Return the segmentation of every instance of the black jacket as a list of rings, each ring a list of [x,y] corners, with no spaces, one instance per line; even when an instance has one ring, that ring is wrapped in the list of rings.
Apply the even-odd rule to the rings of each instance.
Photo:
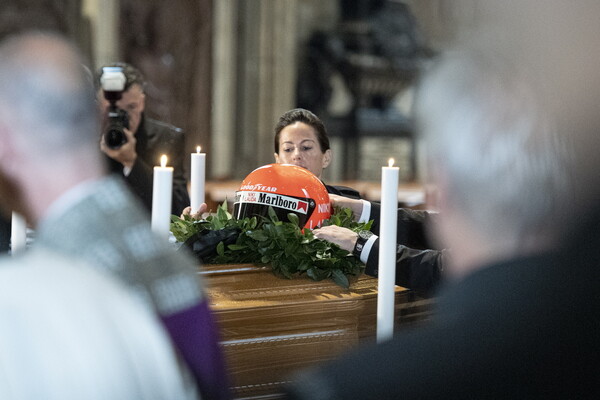
[[[172,214],[180,215],[183,209],[190,204],[187,188],[187,182],[184,171],[184,161],[186,160],[184,132],[172,125],[142,116],[141,122],[136,134],[136,150],[138,157],[129,175],[124,178],[135,194],[141,199],[147,210],[151,211],[152,203],[153,167],[159,165],[161,155],[166,154],[168,158],[168,165],[174,168],[172,200]],[[121,164],[109,158],[110,169],[114,172],[123,176],[123,168]]]
[[[299,376],[288,389],[289,397],[296,399],[454,399],[529,399],[600,398],[600,295],[600,219],[596,219],[589,229],[581,232],[578,239],[551,253],[512,259],[482,268],[457,283],[450,284],[437,300],[438,309],[433,318],[419,329],[400,332],[389,342],[367,347]]]
[[[361,199],[360,193],[354,189],[349,187],[343,186],[339,186],[325,185],[327,190],[329,194],[334,194],[350,198],[357,199]]]
[[[426,232],[426,225],[434,221],[437,215],[428,212],[399,208],[397,226],[397,248],[395,284],[411,289],[422,296],[428,297],[434,294],[443,278],[442,273],[446,251],[435,247],[428,238]],[[379,248],[379,239],[375,240],[366,263],[365,274],[378,278]],[[354,189],[342,186],[335,186],[325,185],[330,194],[335,194],[351,198],[360,199],[360,194]],[[380,220],[380,207],[378,203],[371,202],[371,212],[370,219],[374,221],[370,230],[379,236]]]
[[[426,297],[434,295],[443,279],[443,272],[447,250],[439,249],[429,240],[426,230],[427,225],[435,222],[437,215],[426,211],[416,211],[399,207],[397,221],[397,249],[395,283],[400,286],[412,289],[420,295]],[[377,239],[372,247],[366,264],[365,273],[373,277],[378,277],[379,249],[379,239]],[[373,222],[370,230],[379,236],[380,222],[380,204],[371,202],[371,218]]]

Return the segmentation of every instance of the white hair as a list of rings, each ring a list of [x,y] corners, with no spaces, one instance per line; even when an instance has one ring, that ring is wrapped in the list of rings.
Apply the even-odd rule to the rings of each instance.
[[[433,173],[446,179],[448,200],[489,240],[499,241],[517,248],[522,240],[540,235],[552,236],[558,232],[559,212],[569,181],[567,176],[569,151],[564,139],[557,130],[551,115],[535,87],[535,80],[503,57],[485,50],[470,49],[450,52],[441,57],[440,61],[425,77],[420,89],[416,107],[418,123],[426,144]]]
[[[20,258],[9,259],[0,264],[0,398],[4,400],[73,400],[136,399],[183,399],[188,398],[175,356],[167,336],[151,311],[117,282],[90,267],[43,250],[33,249]]]

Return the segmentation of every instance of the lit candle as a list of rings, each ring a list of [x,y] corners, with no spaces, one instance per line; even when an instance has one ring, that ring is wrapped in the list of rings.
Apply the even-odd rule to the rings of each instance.
[[[396,250],[397,220],[399,167],[393,167],[394,160],[390,158],[388,167],[382,167],[380,228],[379,243],[378,286],[377,319],[377,341],[382,342],[392,338],[394,326],[395,282]]]
[[[191,154],[191,189],[190,197],[192,214],[198,211],[201,204],[205,202],[205,168],[206,154],[200,152],[201,150],[200,146],[197,147],[197,152]]]
[[[170,222],[172,195],[173,167],[166,167],[167,161],[167,155],[162,155],[160,160],[161,166],[154,166],[153,185],[152,210],[151,226],[153,231],[168,240],[170,229]]]
[[[11,254],[16,254],[26,249],[26,223],[25,218],[21,215],[13,211],[11,221]]]

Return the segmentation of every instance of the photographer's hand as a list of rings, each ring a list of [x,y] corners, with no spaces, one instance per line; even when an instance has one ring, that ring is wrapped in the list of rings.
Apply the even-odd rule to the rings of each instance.
[[[127,142],[120,147],[116,149],[109,148],[106,144],[103,135],[100,144],[101,151],[102,151],[109,157],[120,163],[127,169],[131,169],[135,163],[137,158],[136,147],[136,139],[134,134],[128,129],[123,129],[127,137]]]

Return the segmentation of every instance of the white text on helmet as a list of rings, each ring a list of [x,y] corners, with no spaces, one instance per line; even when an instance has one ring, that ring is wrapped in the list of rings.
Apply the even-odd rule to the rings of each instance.
[[[291,197],[261,192],[255,192],[237,191],[236,196],[235,203],[254,203],[258,204],[269,205],[303,214],[308,214],[308,202]]]
[[[318,212],[321,213],[325,213],[323,212],[329,213],[330,211],[330,203],[325,203],[327,204],[318,204]]]
[[[271,192],[277,192],[277,187],[266,186],[259,184],[247,184],[242,186],[241,186],[240,190],[260,191]]]

